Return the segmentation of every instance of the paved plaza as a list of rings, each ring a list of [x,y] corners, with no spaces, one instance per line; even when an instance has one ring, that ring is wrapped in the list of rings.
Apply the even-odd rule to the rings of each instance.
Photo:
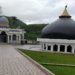
[[[10,45],[0,45],[0,75],[47,75],[43,72],[36,66],[32,63],[26,58],[20,54],[20,53],[15,50],[14,46]]]
[[[17,45],[13,47],[18,48],[24,49],[36,51],[41,51],[42,50],[41,45]]]

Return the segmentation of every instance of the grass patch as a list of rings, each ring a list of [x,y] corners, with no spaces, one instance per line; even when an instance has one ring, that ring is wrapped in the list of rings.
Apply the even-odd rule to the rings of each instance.
[[[75,64],[75,55],[73,54],[68,54],[54,53],[46,52],[32,51],[20,49],[21,51],[29,56],[33,59],[41,64],[42,63],[50,63],[63,64]],[[55,66],[57,65],[53,66],[55,65],[51,65],[47,64],[49,65],[42,65],[57,75],[75,75],[75,67],[65,66]]]
[[[33,59],[40,63],[51,63],[64,64],[75,64],[75,55],[73,54],[67,54],[55,53],[45,52],[33,51],[25,50],[21,49],[21,51],[25,53]]]
[[[46,65],[42,65],[57,75],[75,75],[75,67],[71,67],[61,66],[56,66]]]

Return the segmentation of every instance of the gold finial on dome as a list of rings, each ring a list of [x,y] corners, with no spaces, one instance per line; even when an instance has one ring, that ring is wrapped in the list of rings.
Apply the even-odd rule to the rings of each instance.
[[[66,5],[63,13],[62,16],[70,16],[67,10],[67,5]]]

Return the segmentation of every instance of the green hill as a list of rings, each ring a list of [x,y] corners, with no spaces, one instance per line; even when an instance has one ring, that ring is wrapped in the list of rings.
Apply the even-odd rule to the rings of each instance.
[[[27,25],[23,22],[15,17],[7,17],[9,21],[9,24],[11,28],[17,28],[18,27],[22,28],[26,28]]]
[[[40,37],[41,31],[45,25],[48,25],[46,24],[30,24],[28,25],[15,17],[7,17],[9,21],[10,28],[16,28],[20,27],[20,28],[25,30],[26,31],[25,38],[25,39],[32,40],[36,40],[37,37]]]
[[[39,37],[40,37],[41,31],[46,24],[31,24],[27,26],[27,30],[26,39],[32,40],[36,40],[38,36]]]

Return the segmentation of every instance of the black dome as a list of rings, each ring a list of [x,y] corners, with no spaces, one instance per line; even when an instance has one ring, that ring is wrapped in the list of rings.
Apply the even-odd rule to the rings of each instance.
[[[42,31],[42,38],[46,38],[55,39],[75,39],[75,21],[71,19],[71,16],[60,16],[58,20],[51,24],[46,26]]]

